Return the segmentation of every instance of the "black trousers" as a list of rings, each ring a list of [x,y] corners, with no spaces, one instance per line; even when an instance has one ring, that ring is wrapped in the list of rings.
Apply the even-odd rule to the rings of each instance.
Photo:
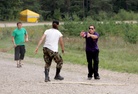
[[[15,48],[15,55],[14,59],[17,60],[23,60],[25,55],[26,50],[25,49],[25,45],[20,45],[16,47]]]
[[[88,64],[88,77],[92,77],[93,73],[94,75],[94,77],[99,76],[98,70],[99,62],[99,50],[97,50],[93,52],[87,51],[86,52],[86,56]]]

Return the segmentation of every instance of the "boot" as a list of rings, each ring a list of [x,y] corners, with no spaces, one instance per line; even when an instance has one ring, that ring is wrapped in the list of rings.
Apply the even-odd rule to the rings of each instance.
[[[65,79],[61,76],[60,75],[60,71],[61,69],[60,68],[56,68],[56,74],[54,79],[57,80],[62,80]]]
[[[45,82],[46,82],[50,81],[49,74],[49,69],[46,69],[45,67]]]

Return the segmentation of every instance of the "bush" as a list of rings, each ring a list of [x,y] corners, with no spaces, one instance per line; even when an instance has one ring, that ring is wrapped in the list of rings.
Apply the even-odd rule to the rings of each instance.
[[[65,22],[63,26],[65,34],[67,34],[73,36],[79,36],[79,34],[82,30],[87,31],[90,24],[91,25],[95,25],[96,29],[96,30],[100,35],[101,36],[116,36],[123,37],[125,41],[132,43],[136,43],[138,40],[138,28],[137,24],[133,24],[129,23],[130,24],[122,23],[117,24],[115,21],[111,21],[97,22],[92,20],[90,21],[91,20],[84,22]]]
[[[124,37],[125,41],[130,42],[128,43],[136,44],[138,40],[138,28],[137,24],[133,24],[135,25],[126,25],[126,28],[124,33]]]
[[[2,27],[4,28],[0,28],[0,39],[3,39],[7,37],[11,37],[11,34],[14,29],[12,28],[14,27]]]
[[[121,21],[128,20],[138,20],[138,14],[133,12],[133,11],[128,12],[128,11],[121,9],[118,14],[117,14],[112,18],[115,20],[121,20],[119,21],[123,20]]]

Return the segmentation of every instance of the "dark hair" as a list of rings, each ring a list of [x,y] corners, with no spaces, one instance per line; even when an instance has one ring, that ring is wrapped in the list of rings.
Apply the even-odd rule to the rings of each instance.
[[[19,24],[22,24],[22,22],[17,22],[17,26]]]
[[[59,25],[59,21],[55,20],[54,19],[53,24],[56,23],[58,25]]]
[[[53,23],[52,26],[54,29],[58,29],[58,25],[55,23]]]
[[[88,27],[93,26],[94,28],[95,29],[96,29],[94,25],[91,25]]]
[[[59,21],[55,20],[52,22],[52,26],[54,29],[58,29]]]

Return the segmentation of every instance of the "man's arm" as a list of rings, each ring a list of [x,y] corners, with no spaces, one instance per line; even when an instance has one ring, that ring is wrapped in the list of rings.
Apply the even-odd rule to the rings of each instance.
[[[46,36],[44,33],[43,35],[38,43],[37,47],[36,48],[35,53],[39,52],[38,51],[38,49],[41,44]]]
[[[61,37],[60,36],[59,41],[62,51],[63,54],[64,52],[64,47],[63,38]]]
[[[26,34],[25,37],[25,42],[28,42],[28,34]]]
[[[92,35],[94,34],[87,33],[87,37],[91,37],[93,39],[97,39],[99,37],[96,35]]]
[[[14,46],[15,48],[16,46],[16,45],[13,35],[12,38],[12,42]]]
[[[86,38],[86,32],[82,31],[80,32],[80,36],[84,38],[85,36]]]

